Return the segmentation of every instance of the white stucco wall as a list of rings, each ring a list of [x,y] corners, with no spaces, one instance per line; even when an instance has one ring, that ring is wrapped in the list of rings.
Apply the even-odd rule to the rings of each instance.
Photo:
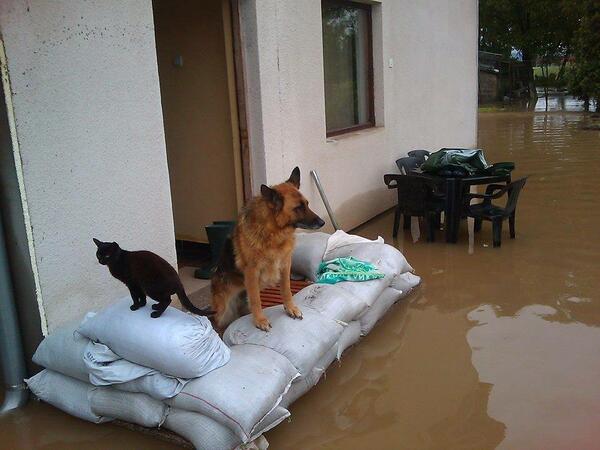
[[[295,165],[301,166],[303,177],[302,190],[325,219],[325,212],[308,172],[312,169],[317,170],[341,227],[348,230],[392,206],[395,193],[384,188],[383,174],[396,171],[394,161],[414,148],[434,150],[444,147],[472,147],[476,145],[477,107],[477,39],[478,13],[476,0],[385,0],[373,3],[375,85],[377,127],[326,140],[321,12],[321,0],[242,0],[243,20],[243,33],[246,57],[248,108],[255,116],[248,122],[252,152],[261,158],[253,175],[254,189],[262,182],[274,183],[284,180]],[[391,57],[394,67],[388,67]]]
[[[42,307],[50,331],[60,324],[78,317],[127,293],[123,285],[109,276],[108,270],[97,263],[92,237],[119,242],[126,249],[148,249],[156,252],[175,265],[174,235],[153,29],[151,0],[130,0],[123,2],[99,0],[3,0],[0,4],[0,28],[7,55],[17,136],[22,160],[21,168],[27,200]]]

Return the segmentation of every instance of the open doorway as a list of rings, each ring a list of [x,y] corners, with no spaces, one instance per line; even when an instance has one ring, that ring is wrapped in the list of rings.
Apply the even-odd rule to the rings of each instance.
[[[234,48],[236,30],[230,0],[153,0],[154,20],[162,104],[178,257],[182,278],[188,278],[193,268],[207,263],[210,257],[206,227],[216,221],[234,221],[247,196],[248,186],[243,182],[249,178],[247,165],[243,164],[240,135],[245,136],[245,115],[241,108],[243,91],[240,87],[241,67]]]

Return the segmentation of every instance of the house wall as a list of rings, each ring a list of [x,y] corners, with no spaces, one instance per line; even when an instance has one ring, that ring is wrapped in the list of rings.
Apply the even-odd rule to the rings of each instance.
[[[236,183],[234,162],[234,143],[226,51],[222,0],[191,2],[187,0],[154,0],[154,7],[156,35],[162,101],[170,176],[176,238],[199,242],[208,242],[204,226],[215,220],[233,220],[237,215]],[[176,66],[173,62],[176,56],[182,56],[183,66]]]
[[[396,171],[394,161],[414,148],[434,150],[444,147],[472,147],[476,145],[478,12],[476,0],[385,0],[373,3],[375,103],[377,128],[326,139],[321,11],[321,0],[240,0],[248,103],[250,144],[254,156],[253,187],[255,193],[262,182],[274,183],[284,180],[295,165],[301,166],[303,180],[302,190],[325,219],[325,211],[308,171],[316,168],[340,225],[347,231],[394,205],[394,193],[384,188],[383,174]]]
[[[16,170],[22,177],[26,202],[23,206],[29,215],[26,225],[31,234],[29,251],[33,254],[34,271],[39,283],[38,299],[43,314],[41,326],[50,330],[67,321],[81,317],[86,312],[100,307],[127,293],[123,285],[110,277],[107,268],[97,264],[92,237],[119,242],[126,249],[150,249],[176,264],[174,233],[160,99],[151,2],[147,0],[130,0],[123,2],[53,0],[3,0],[0,4],[0,30],[6,49],[16,133],[12,151],[18,142],[21,160]]]

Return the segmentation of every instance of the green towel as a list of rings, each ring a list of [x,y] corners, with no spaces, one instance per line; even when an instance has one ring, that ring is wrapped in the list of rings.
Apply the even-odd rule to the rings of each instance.
[[[381,272],[371,263],[358,260],[352,257],[342,257],[327,261],[322,262],[319,266],[317,273],[317,283],[330,284],[334,284],[343,281],[367,281],[382,278],[386,275]]]

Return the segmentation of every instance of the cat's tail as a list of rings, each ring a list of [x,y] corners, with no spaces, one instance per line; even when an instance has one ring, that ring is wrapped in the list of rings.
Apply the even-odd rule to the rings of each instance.
[[[216,313],[208,307],[201,309],[197,307],[191,302],[187,296],[182,286],[178,291],[177,295],[182,305],[189,311],[195,314],[203,316],[210,316]]]

